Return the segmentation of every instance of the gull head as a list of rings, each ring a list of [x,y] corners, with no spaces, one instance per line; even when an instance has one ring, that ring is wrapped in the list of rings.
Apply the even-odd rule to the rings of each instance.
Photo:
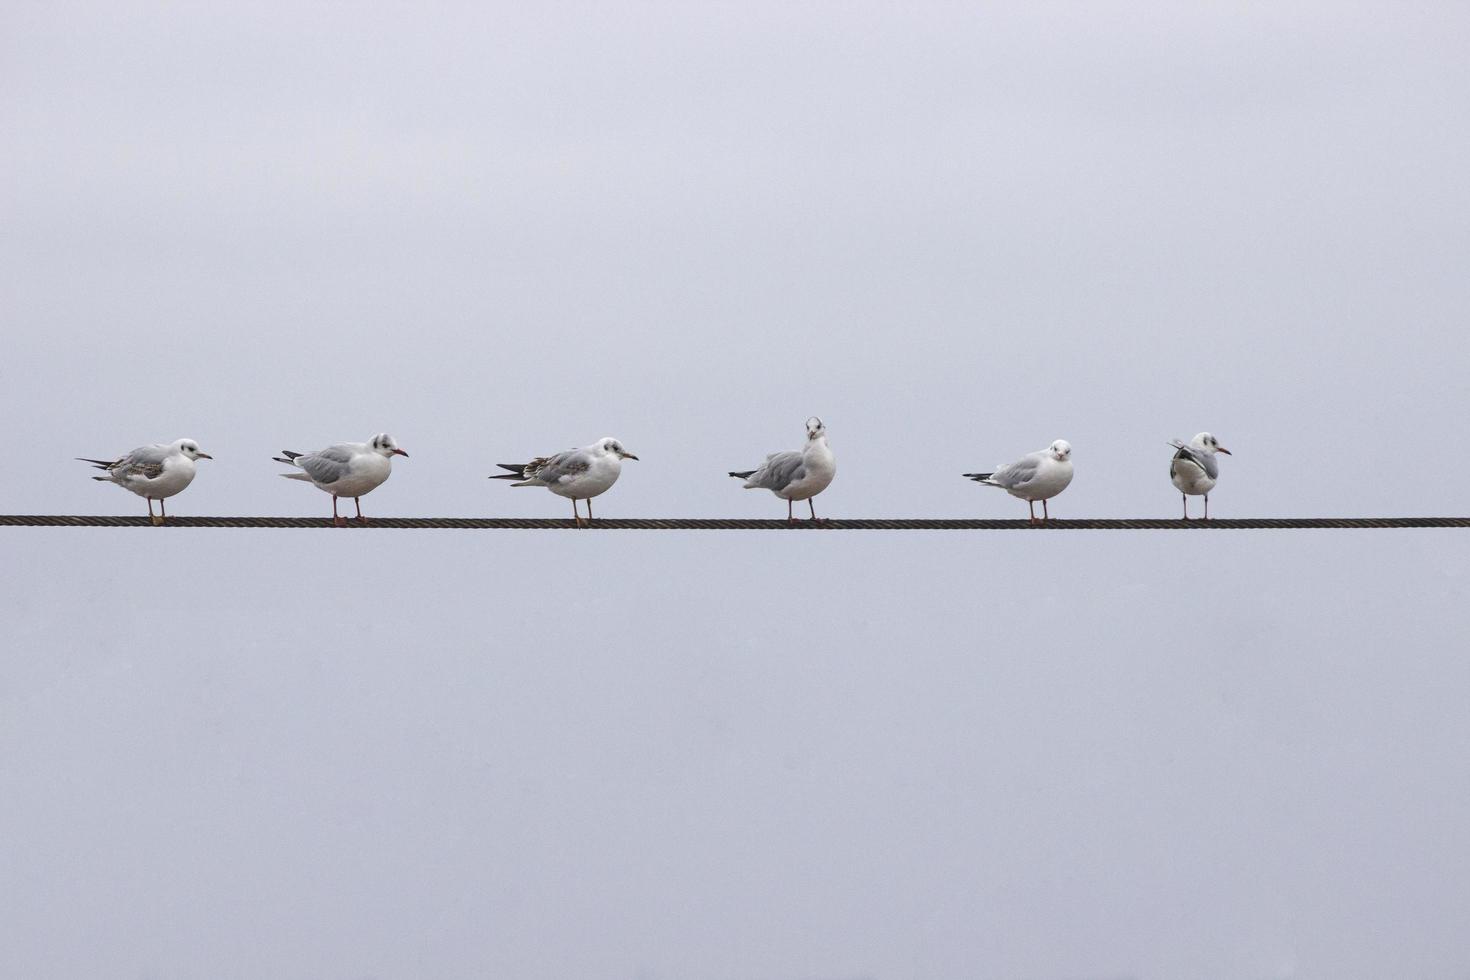
[[[370,444],[372,450],[386,457],[390,457],[394,455],[409,456],[406,452],[399,447],[391,435],[384,433],[380,433],[373,438]]]
[[[1072,452],[1072,447],[1066,440],[1057,440],[1049,446],[1047,451],[1054,460],[1060,462],[1069,460]]]
[[[1228,455],[1233,455],[1229,450],[1221,446],[1215,436],[1207,432],[1203,432],[1196,435],[1192,441],[1192,445],[1211,453],[1222,453]]]
[[[639,460],[637,456],[627,452],[619,440],[611,437],[607,437],[598,441],[595,445],[595,450],[602,455],[612,455],[621,460],[626,459]]]
[[[807,441],[813,441],[825,437],[826,433],[825,426],[822,420],[818,417],[813,416],[806,421]]]
[[[175,448],[183,455],[190,460],[205,459],[212,459],[213,457],[201,450],[198,443],[192,439],[185,438],[179,440],[174,443]]]

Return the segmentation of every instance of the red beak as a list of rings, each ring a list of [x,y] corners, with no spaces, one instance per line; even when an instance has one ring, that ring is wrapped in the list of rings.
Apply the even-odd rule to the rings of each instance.
[[[409,454],[400,448],[396,448],[391,452],[394,454],[403,456],[407,458]]]
[[[1216,452],[1223,453],[1229,455],[1233,455],[1229,450],[1222,447],[1217,447]]]

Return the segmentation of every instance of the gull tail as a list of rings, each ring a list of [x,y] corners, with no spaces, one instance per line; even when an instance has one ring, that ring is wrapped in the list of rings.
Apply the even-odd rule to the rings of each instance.
[[[526,471],[531,464],[496,464],[501,468],[510,472],[490,476],[489,479],[522,480],[526,478]]]
[[[116,464],[117,460],[107,461],[78,457],[77,460],[89,463],[100,469],[107,469]],[[94,477],[94,479],[104,479],[98,478]]]
[[[299,468],[297,460],[305,454],[286,450],[282,450],[282,456],[272,458],[273,460],[282,464]],[[284,478],[311,482],[311,476],[303,471],[290,473],[278,474]]]
[[[990,483],[994,473],[986,473],[962,474],[965,478],[984,483]]]
[[[744,480],[749,479],[756,471],[752,469],[751,471],[737,472],[732,471],[727,474],[731,477]]]

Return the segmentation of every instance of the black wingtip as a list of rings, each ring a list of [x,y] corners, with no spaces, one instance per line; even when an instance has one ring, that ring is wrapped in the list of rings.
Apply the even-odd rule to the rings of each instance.
[[[86,462],[91,464],[97,468],[104,469],[110,468],[117,461],[105,461],[87,458],[76,457],[75,460]]]
[[[498,479],[517,480],[525,478],[525,472],[529,464],[495,464],[500,467],[510,472],[502,474],[496,474],[489,477],[491,479]]]
[[[965,478],[973,480],[977,482],[983,482],[990,479],[993,475],[993,471],[992,473],[962,474]]]
[[[740,472],[733,471],[728,474],[730,477],[742,479],[747,479],[754,474],[754,470],[750,471]]]

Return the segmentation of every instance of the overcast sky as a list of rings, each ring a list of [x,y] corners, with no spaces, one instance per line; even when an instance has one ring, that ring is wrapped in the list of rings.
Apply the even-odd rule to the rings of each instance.
[[[1028,4],[164,5],[0,3],[0,399],[12,452],[0,475],[0,513],[144,513],[144,504],[71,461],[189,435],[213,456],[173,514],[329,515],[327,496],[279,476],[271,455],[391,432],[411,455],[363,505],[369,515],[566,515],[561,498],[484,479],[495,466],[613,435],[641,457],[596,507],[605,516],[782,516],[784,505],[723,475],[800,442],[808,414],[825,418],[840,471],[818,510],[844,517],[1024,517],[1025,504],[958,476],[1068,438],[1078,473],[1054,516],[1174,516],[1166,440],[1210,429],[1233,451],[1210,503],[1216,516],[1463,515],[1470,238],[1470,9],[1461,4]],[[1470,711],[1465,614],[1470,564],[1463,532],[730,534],[406,533],[0,529],[0,961],[9,975],[42,978],[607,978],[611,980],[1198,980],[1470,978]]]

